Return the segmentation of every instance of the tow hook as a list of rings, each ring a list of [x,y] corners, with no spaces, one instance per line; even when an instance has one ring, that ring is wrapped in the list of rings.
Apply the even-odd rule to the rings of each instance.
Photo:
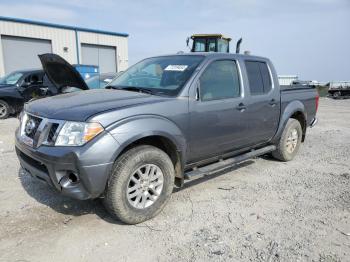
[[[310,125],[311,128],[315,126],[317,124],[318,120],[316,117],[312,120],[312,121]]]
[[[61,179],[59,183],[62,187],[63,188],[67,188],[71,186],[72,185],[73,185],[78,182],[79,179],[78,178],[77,174],[76,174],[72,172],[71,172],[65,176]]]

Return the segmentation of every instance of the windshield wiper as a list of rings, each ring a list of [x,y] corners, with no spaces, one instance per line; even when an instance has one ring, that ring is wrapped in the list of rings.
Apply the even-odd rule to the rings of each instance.
[[[153,95],[154,94],[152,90],[146,88],[131,86],[112,86],[110,85],[105,88],[109,89],[124,90],[137,92],[146,93]]]

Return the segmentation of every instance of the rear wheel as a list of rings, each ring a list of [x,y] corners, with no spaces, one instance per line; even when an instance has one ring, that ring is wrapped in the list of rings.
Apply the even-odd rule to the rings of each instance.
[[[9,116],[10,112],[10,108],[8,104],[6,104],[8,103],[2,100],[0,100],[0,119],[5,119]]]
[[[272,151],[272,156],[277,159],[283,161],[289,161],[293,159],[297,153],[299,149],[301,143],[302,135],[302,129],[300,123],[295,119],[289,119],[286,125],[276,149],[273,153]]]
[[[117,160],[108,183],[104,200],[105,207],[116,218],[128,224],[136,224],[152,218],[160,212],[166,204],[169,199],[173,189],[174,181],[174,167],[168,155],[161,150],[155,147],[146,145],[142,145],[127,151]]]
[[[341,92],[340,91],[336,91],[338,92],[333,93],[333,98],[339,98],[341,96]]]

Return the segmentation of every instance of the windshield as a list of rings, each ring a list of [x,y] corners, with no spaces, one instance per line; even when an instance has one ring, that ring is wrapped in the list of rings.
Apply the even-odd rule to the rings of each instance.
[[[155,94],[171,96],[176,96],[192,74],[195,69],[204,58],[204,56],[193,56],[180,55],[176,56],[169,56],[150,58],[143,60],[130,68],[117,78],[112,81],[108,86],[113,88],[133,90],[146,90],[150,93]]]
[[[16,84],[23,75],[23,74],[18,72],[14,72],[12,73],[11,73],[7,75],[0,79],[0,84],[4,85],[8,85],[6,84],[12,85]]]

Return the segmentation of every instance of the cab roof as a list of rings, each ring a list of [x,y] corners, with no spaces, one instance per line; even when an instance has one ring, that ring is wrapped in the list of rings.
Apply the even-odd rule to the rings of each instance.
[[[175,56],[201,56],[217,58],[237,58],[254,59],[265,60],[269,60],[268,58],[260,56],[250,55],[233,53],[229,53],[213,52],[191,52],[187,53],[183,52],[181,53],[171,54],[167,54],[156,56],[151,56],[154,57]]]
[[[220,38],[230,41],[231,39],[231,38],[223,36],[225,35],[219,34],[193,34],[191,37],[191,39],[198,38]]]

